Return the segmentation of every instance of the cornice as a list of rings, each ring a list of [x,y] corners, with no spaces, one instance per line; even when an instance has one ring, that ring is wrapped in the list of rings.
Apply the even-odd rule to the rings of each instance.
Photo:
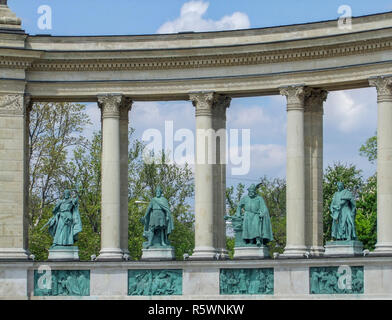
[[[0,68],[17,69],[26,69],[30,67],[35,60],[39,59],[42,55],[42,51],[24,49],[8,48],[0,48]]]
[[[349,43],[287,49],[252,52],[246,52],[226,54],[210,54],[200,55],[200,52],[196,50],[194,55],[190,54],[186,56],[157,57],[139,58],[126,58],[110,57],[110,52],[107,53],[108,58],[88,58],[88,52],[85,53],[86,59],[73,58],[71,59],[42,59],[35,61],[28,67],[28,71],[63,72],[88,72],[111,71],[146,70],[190,69],[201,68],[211,68],[255,65],[291,62],[333,58],[344,56],[349,56],[364,55],[382,51],[392,50],[392,37],[378,39],[364,40]],[[12,63],[7,65],[12,68]],[[52,57],[55,52],[51,52]]]

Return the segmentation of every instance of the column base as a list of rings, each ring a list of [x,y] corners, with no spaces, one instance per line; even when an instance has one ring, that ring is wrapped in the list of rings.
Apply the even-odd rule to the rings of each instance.
[[[291,247],[286,247],[283,253],[279,255],[279,258],[305,258],[310,254],[306,247],[307,246],[289,246]]]
[[[323,256],[325,252],[325,248],[322,246],[314,246],[310,247],[309,251],[311,256],[315,257],[319,257]]]
[[[217,249],[210,247],[205,248],[201,247],[197,248],[195,248],[193,253],[189,258],[189,260],[219,260],[220,258],[220,253]]]
[[[229,255],[227,249],[220,249],[218,250],[219,256],[219,260],[227,260],[229,259]]]
[[[21,249],[13,248],[0,248],[0,260],[29,260],[29,255],[30,255],[28,251],[24,249],[20,248]]]
[[[381,244],[376,244],[375,249],[374,251],[369,253],[370,256],[392,256],[392,243],[379,243]]]
[[[99,256],[97,257],[97,261],[122,261],[123,259],[123,253],[121,249],[110,249],[106,248],[101,250]]]

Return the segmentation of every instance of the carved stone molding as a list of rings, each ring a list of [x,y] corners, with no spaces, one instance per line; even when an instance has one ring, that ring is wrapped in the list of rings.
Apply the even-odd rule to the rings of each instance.
[[[306,91],[304,86],[290,86],[286,87],[280,88],[280,94],[286,96],[287,102],[287,111],[294,110],[304,110],[304,106]]]
[[[323,104],[326,100],[328,95],[328,91],[320,88],[313,88],[307,87],[305,91],[305,95],[304,106],[305,112],[312,112],[323,113]]]
[[[205,115],[212,116],[220,116],[225,117],[225,113],[226,109],[230,106],[231,98],[227,96],[218,94],[214,92],[202,92],[200,93],[191,93],[189,96],[191,101],[193,105],[196,109],[196,116],[201,116]]]
[[[370,86],[376,87],[377,91],[378,98],[378,102],[388,101],[392,101],[392,76],[381,76],[379,77],[370,79],[369,82]]]
[[[392,49],[392,37],[379,39],[362,41],[358,41],[350,43],[299,48],[264,51],[257,52],[237,53],[208,54],[201,56],[156,57],[152,58],[147,58],[131,57],[126,59],[119,57],[104,59],[75,59],[70,60],[62,59],[45,59],[34,62],[28,70],[31,71],[57,71],[61,72],[76,71],[109,71],[132,70],[157,70],[180,69],[211,68],[233,66],[254,65],[289,62],[304,61],[315,59],[321,59],[344,56],[370,54],[373,52],[383,51]]]
[[[101,109],[103,118],[114,117],[122,118],[126,117],[132,105],[132,99],[128,98],[121,95],[112,95],[102,95],[98,96],[98,105]]]
[[[120,109],[120,120],[128,121],[128,114],[131,109],[132,109],[133,101],[131,98],[127,97],[123,97],[121,102]]]
[[[25,106],[24,103],[24,95],[22,94],[8,94],[4,95],[0,95],[0,115],[24,115]]]

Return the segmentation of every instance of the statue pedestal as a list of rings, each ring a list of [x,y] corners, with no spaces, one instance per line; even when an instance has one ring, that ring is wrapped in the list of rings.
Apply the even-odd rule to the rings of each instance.
[[[79,261],[79,257],[78,253],[79,251],[77,246],[56,246],[56,247],[49,249],[49,253],[48,260],[51,261]]]
[[[173,247],[151,247],[153,248],[146,249],[142,249],[142,255],[141,260],[158,261],[171,260],[175,260],[175,252]]]
[[[235,247],[234,250],[234,259],[266,259],[270,258],[269,252],[269,248],[266,246],[261,246],[259,247]]]
[[[354,240],[344,240],[340,241],[330,241],[326,243],[324,256],[332,256],[336,257],[343,256],[358,256],[363,254],[363,246],[362,242]]]

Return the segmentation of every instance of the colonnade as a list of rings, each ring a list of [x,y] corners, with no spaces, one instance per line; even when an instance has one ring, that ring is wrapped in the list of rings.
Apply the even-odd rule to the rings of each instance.
[[[315,257],[323,254],[323,194],[322,190],[323,162],[323,104],[327,97],[327,91],[321,88],[311,88],[300,84],[281,88],[279,93],[287,98],[287,241],[283,257],[302,257],[308,252]],[[190,260],[209,260],[217,258],[227,259],[226,241],[225,214],[226,165],[220,160],[226,157],[226,150],[221,150],[219,146],[226,145],[212,141],[216,131],[226,128],[226,110],[230,106],[231,98],[215,92],[195,92],[188,95],[195,108],[196,129],[208,130],[211,136],[196,136],[195,197],[195,250]],[[102,114],[102,217],[101,250],[97,260],[122,260],[128,252],[128,116],[133,102],[130,98],[120,94],[107,94],[96,96]],[[5,219],[0,230],[0,259],[28,259],[27,232],[27,192],[26,188],[28,179],[27,151],[28,147],[26,132],[29,116],[30,97],[22,94],[0,95],[0,127],[1,141],[0,159],[2,167],[0,171],[1,199],[0,205],[3,210],[8,209],[12,217],[9,224]],[[382,76],[369,79],[369,85],[376,87],[378,95],[378,123],[377,212],[377,244],[374,254],[392,254],[392,211],[392,76]],[[219,139],[227,140],[225,130],[220,130]],[[211,156],[217,161],[210,163]],[[7,188],[12,191],[3,191]]]
[[[287,195],[286,199],[287,221],[287,243],[282,257],[302,257],[308,252],[313,256],[323,255],[323,106],[329,92],[321,88],[312,88],[301,85],[281,87],[279,92],[287,98]],[[225,145],[212,140],[216,131],[226,128],[226,111],[230,104],[231,98],[214,92],[198,92],[188,95],[195,108],[196,130],[201,129],[211,133],[208,137],[196,135],[195,198],[195,250],[190,260],[214,260],[218,254],[221,259],[227,258],[226,242],[226,231],[224,219],[225,212],[226,166],[220,157],[226,157],[226,150],[220,150],[220,146]],[[102,128],[103,132],[102,153],[102,239],[99,260],[121,260],[128,251],[128,192],[127,188],[128,142],[128,113],[133,103],[129,98],[119,95],[106,95],[97,97],[102,113]],[[369,80],[370,85],[377,87],[378,97],[378,235],[378,239],[375,254],[392,254],[392,234],[389,230],[392,226],[392,214],[390,210],[392,201],[392,113],[392,77],[379,77]],[[219,139],[226,139],[225,130],[222,130]],[[210,163],[212,149],[216,162]]]

